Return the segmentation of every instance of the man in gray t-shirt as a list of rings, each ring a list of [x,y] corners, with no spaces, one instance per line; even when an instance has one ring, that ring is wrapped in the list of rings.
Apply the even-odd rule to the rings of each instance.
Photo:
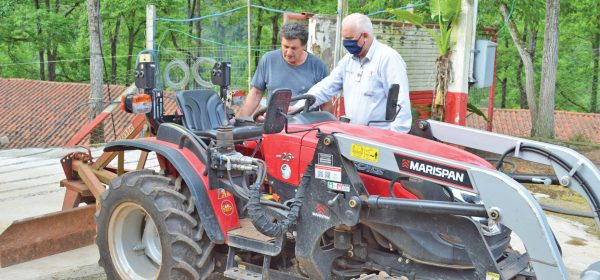
[[[249,117],[256,109],[259,105],[264,91],[268,92],[269,99],[273,91],[279,88],[288,88],[292,90],[293,96],[305,94],[312,86],[327,76],[328,72],[327,68],[323,61],[305,50],[308,37],[308,33],[306,29],[301,23],[291,22],[283,25],[281,31],[281,49],[268,52],[261,58],[251,83],[251,89],[241,110],[237,117]],[[329,104],[323,108],[329,110],[333,107]]]

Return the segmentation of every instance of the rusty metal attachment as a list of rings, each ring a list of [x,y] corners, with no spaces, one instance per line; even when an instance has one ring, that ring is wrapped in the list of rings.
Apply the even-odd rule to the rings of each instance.
[[[4,267],[47,256],[93,244],[96,233],[96,227],[94,217],[97,200],[111,180],[124,172],[124,152],[105,152],[94,160],[88,148],[87,152],[75,152],[67,155],[60,160],[66,178],[60,181],[60,187],[65,187],[65,194],[62,206],[62,211],[15,221],[0,236],[0,267]],[[90,132],[119,107],[114,104],[108,107],[95,119],[87,125],[68,142],[66,147],[73,147],[79,144]],[[143,132],[146,121],[144,115],[136,115],[130,124],[118,138],[123,139],[132,139],[137,137]],[[138,170],[144,168],[148,153],[142,151],[137,166]],[[117,168],[107,166],[117,156]],[[131,91],[127,90],[124,95]]]

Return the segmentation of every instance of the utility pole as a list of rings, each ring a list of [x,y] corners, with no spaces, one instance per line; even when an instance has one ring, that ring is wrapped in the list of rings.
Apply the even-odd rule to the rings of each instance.
[[[341,59],[344,49],[341,44],[342,40],[341,36],[342,30],[342,21],[344,17],[348,15],[348,0],[338,0],[337,14],[336,23],[336,32],[334,50],[333,69],[337,64],[340,59]]]
[[[97,115],[101,113],[103,109],[103,81],[104,77],[102,53],[101,48],[101,33],[100,5],[99,0],[87,0],[88,22],[90,41],[90,79],[91,89],[89,101],[91,110],[89,118],[90,121],[94,119]],[[104,143],[104,130],[103,124],[100,124],[91,132],[90,143]]]
[[[471,54],[474,47],[474,41],[476,20],[475,17],[478,0],[463,0],[461,6],[461,12],[458,25],[453,32],[455,35],[455,43],[452,48],[452,54],[451,58],[452,64],[453,79],[449,83],[446,98],[444,118],[445,122],[464,126],[466,123],[466,118],[469,83],[469,74],[472,56]]]
[[[156,15],[155,6],[153,5],[147,5],[146,10],[146,49],[149,50],[154,50],[155,28],[155,21]]]

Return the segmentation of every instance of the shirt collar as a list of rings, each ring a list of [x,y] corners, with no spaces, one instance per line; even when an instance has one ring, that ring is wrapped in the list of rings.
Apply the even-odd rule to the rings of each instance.
[[[365,61],[371,61],[377,49],[379,44],[376,38],[374,38],[372,43],[366,55],[362,60]],[[357,55],[353,55],[352,57],[353,59],[358,61],[359,59]]]

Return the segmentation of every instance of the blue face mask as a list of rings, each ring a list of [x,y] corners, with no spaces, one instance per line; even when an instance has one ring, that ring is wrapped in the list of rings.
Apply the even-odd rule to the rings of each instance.
[[[343,40],[343,44],[344,46],[350,54],[355,55],[357,55],[362,51],[364,44],[363,42],[363,46],[359,46],[358,43],[358,42],[362,36],[362,33],[359,38],[355,40],[351,39],[347,39]]]

